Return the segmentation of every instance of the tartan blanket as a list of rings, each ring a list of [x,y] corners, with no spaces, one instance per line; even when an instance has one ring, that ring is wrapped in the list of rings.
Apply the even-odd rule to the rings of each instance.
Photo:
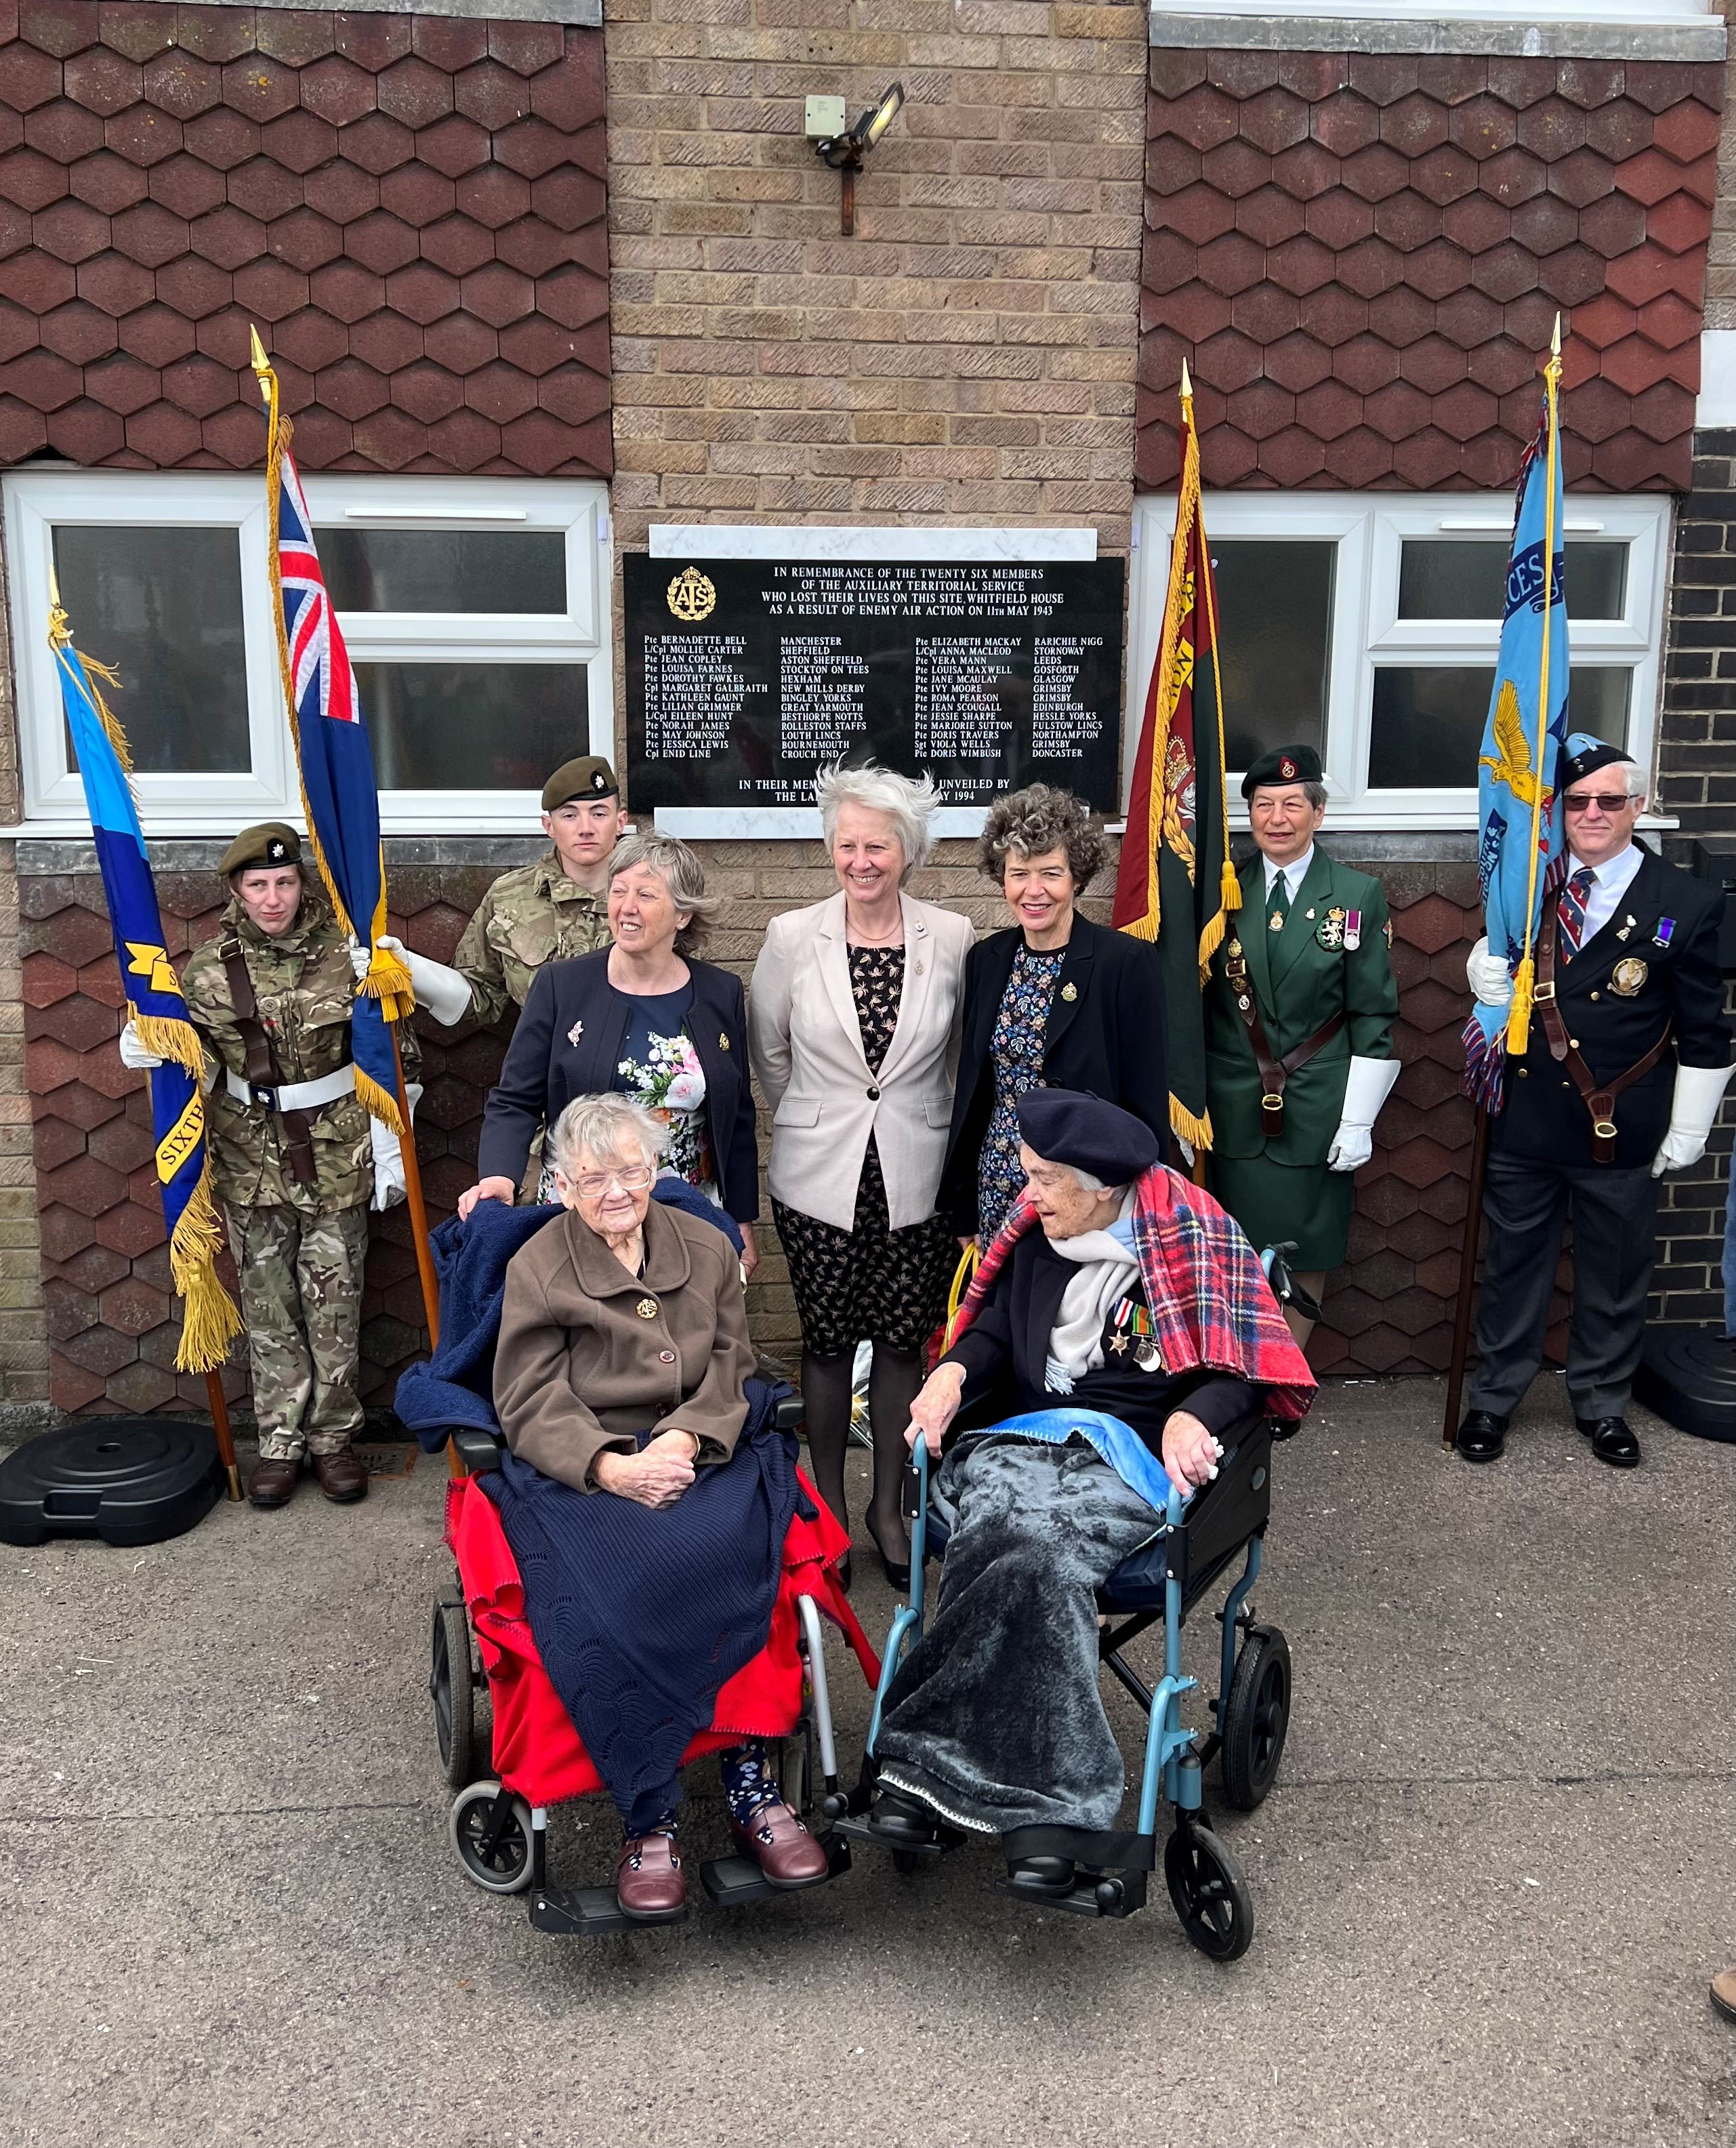
[[[1248,1239],[1215,1197],[1161,1164],[1143,1173],[1136,1183],[1132,1232],[1156,1346],[1164,1368],[1172,1374],[1203,1368],[1232,1373],[1266,1388],[1270,1414],[1299,1422],[1312,1407],[1317,1383],[1286,1322]],[[1017,1240],[1039,1222],[1028,1194],[1021,1194],[986,1251],[946,1338],[949,1348],[972,1322]]]

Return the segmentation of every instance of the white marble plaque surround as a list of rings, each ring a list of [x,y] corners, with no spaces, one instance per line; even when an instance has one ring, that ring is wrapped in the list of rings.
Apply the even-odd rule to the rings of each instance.
[[[1094,561],[1099,554],[1095,527],[1067,529],[951,528],[795,524],[651,524],[649,531],[649,554],[655,559],[796,559],[824,562],[976,561],[986,562]],[[816,840],[823,833],[817,808],[660,808],[655,816],[658,829],[686,840]],[[941,807],[935,816],[934,830],[941,837],[971,837],[981,832],[986,807]]]

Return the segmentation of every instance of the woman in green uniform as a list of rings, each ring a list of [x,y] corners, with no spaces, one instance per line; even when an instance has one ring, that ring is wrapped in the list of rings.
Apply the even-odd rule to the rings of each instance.
[[[1371,1157],[1372,1123],[1399,1073],[1391,1034],[1399,1004],[1390,966],[1391,925],[1379,881],[1333,861],[1315,839],[1327,804],[1320,760],[1313,748],[1297,744],[1262,755],[1242,779],[1257,851],[1240,873],[1243,902],[1213,961],[1207,1003],[1208,1100],[1213,1136],[1207,1182],[1258,1250],[1291,1241],[1297,1279],[1317,1302],[1327,1276],[1345,1257],[1352,1203],[1352,1174]],[[1306,1342],[1314,1321],[1285,1308],[1298,1342]]]

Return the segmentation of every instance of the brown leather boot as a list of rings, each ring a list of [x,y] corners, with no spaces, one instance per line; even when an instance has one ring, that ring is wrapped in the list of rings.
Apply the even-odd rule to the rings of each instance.
[[[261,1458],[250,1475],[247,1487],[248,1501],[259,1508],[276,1508],[287,1504],[295,1490],[301,1468],[300,1458]]]
[[[773,1887],[794,1889],[810,1885],[827,1875],[827,1854],[790,1805],[780,1801],[760,1806],[745,1827],[731,1819],[730,1832],[738,1846],[757,1861],[765,1877]]]
[[[676,1839],[670,1834],[660,1832],[637,1838],[629,1838],[624,1844],[617,1864],[615,1879],[618,1904],[623,1914],[637,1921],[670,1920],[681,1914],[685,1905],[685,1880]]]
[[[367,1469],[350,1448],[330,1453],[312,1453],[310,1459],[325,1498],[337,1503],[350,1503],[365,1498],[368,1488]]]

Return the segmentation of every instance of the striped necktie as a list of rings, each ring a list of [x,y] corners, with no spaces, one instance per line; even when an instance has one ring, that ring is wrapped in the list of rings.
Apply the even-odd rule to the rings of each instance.
[[[1593,869],[1582,866],[1573,872],[1563,888],[1558,901],[1559,956],[1563,964],[1570,961],[1582,944],[1586,921],[1586,907],[1594,876]]]

